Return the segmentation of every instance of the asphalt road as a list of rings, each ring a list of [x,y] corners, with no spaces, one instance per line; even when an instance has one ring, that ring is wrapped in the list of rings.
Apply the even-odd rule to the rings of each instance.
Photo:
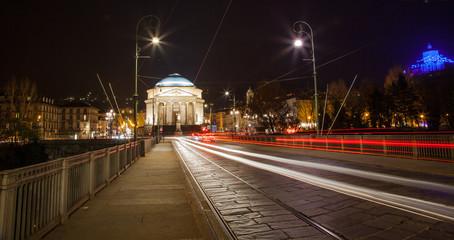
[[[192,173],[216,211],[224,222],[238,239],[264,238],[275,239],[440,239],[454,239],[454,170],[454,164],[349,154],[333,153],[278,147],[225,142],[207,143],[196,142],[183,138],[176,138],[173,144],[184,163]]]

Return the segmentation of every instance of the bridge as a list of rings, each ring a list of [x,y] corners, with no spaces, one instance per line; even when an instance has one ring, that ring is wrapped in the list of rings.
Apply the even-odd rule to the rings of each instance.
[[[154,139],[148,139],[60,159],[29,167],[1,172],[2,186],[0,197],[0,221],[1,239],[26,239],[30,238],[61,239],[97,239],[101,237],[115,238],[158,239],[305,239],[454,239],[454,180],[453,135],[413,135],[373,136],[357,135],[319,136],[309,135],[265,136],[242,136],[218,137],[216,143],[196,142],[184,137],[169,139],[154,146]]]

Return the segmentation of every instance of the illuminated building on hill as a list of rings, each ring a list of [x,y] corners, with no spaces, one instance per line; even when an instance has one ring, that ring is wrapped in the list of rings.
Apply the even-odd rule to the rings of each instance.
[[[423,58],[417,61],[417,63],[412,65],[410,68],[410,72],[413,74],[429,74],[429,73],[445,69],[445,68],[454,67],[454,61],[440,54],[438,50],[433,50],[429,42],[428,46],[428,50],[424,52],[423,53]]]

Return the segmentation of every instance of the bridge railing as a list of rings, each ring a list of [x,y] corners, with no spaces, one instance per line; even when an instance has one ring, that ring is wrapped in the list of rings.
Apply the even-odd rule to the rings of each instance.
[[[70,214],[80,207],[117,177],[139,158],[152,148],[155,143],[155,139],[146,139],[73,156],[59,159],[40,164],[0,172],[1,183],[0,196],[0,239],[39,239],[59,224],[65,222]]]
[[[337,151],[342,152],[357,153],[397,157],[401,157],[430,160],[454,161],[454,134],[416,134],[414,135],[231,135],[233,140],[268,144],[318,150]]]

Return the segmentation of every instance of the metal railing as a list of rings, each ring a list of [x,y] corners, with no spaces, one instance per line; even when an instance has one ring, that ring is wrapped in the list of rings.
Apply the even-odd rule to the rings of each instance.
[[[73,156],[59,159],[40,164],[0,172],[1,183],[0,196],[0,239],[39,239],[59,224],[65,222],[70,214],[80,207],[117,177],[139,158],[152,148],[155,143],[155,139],[146,139]]]
[[[443,161],[454,162],[454,134],[416,134],[414,135],[235,135],[230,137],[232,140],[265,144],[303,148],[317,150],[323,150],[366,154],[420,159],[429,160],[439,160]]]

